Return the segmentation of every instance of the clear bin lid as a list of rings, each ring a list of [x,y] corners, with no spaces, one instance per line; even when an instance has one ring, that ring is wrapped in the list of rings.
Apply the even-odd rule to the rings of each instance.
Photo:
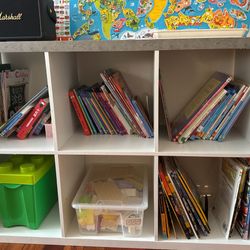
[[[124,210],[145,210],[148,205],[148,186],[145,166],[120,165],[99,165],[91,166],[78,191],[71,205],[76,209],[101,209]]]
[[[33,185],[37,183],[48,171],[54,164],[53,156],[48,156],[32,155],[28,156],[20,155],[15,155],[10,157],[7,161],[0,163],[0,184],[22,184]]]

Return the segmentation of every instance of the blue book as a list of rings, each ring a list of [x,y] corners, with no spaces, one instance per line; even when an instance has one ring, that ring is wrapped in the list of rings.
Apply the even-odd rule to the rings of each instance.
[[[208,132],[212,126],[216,121],[216,120],[218,117],[223,111],[228,104],[229,101],[231,100],[232,96],[231,94],[227,94],[224,99],[217,107],[215,111],[214,111],[212,116],[208,121],[203,130],[204,132],[204,136],[201,138],[205,139],[207,135]]]
[[[197,138],[202,138],[202,134],[203,136],[206,131],[205,130],[207,127],[207,125],[210,121],[219,107],[220,107],[221,104],[225,99],[227,95],[225,95],[221,100],[206,117],[202,123],[200,124],[195,133]]]
[[[143,126],[146,130],[148,135],[147,137],[151,138],[155,137],[154,136],[152,129],[141,112],[137,104],[136,100],[132,100],[132,102],[131,102],[135,110],[143,124]]]
[[[237,92],[234,96],[233,101],[230,106],[231,106],[229,110],[227,112],[224,117],[219,124],[212,135],[212,140],[217,140],[219,135],[223,129],[226,125],[230,116],[234,110],[246,89],[246,85],[239,83],[236,82],[235,85],[236,90],[237,88]]]
[[[215,123],[214,125],[213,123],[213,127],[210,131],[206,137],[206,139],[210,139],[211,141],[211,138],[216,131],[216,130],[220,125],[225,118],[228,113],[232,107],[235,102],[234,97],[235,99],[236,94],[234,94],[231,98],[225,110],[220,114],[219,118]]]
[[[245,106],[246,106],[250,99],[250,97],[249,92],[248,92],[245,98],[237,106],[234,111],[231,115],[226,125],[223,129],[222,131],[217,138],[219,142],[220,141],[223,141],[225,137],[229,132],[232,127],[243,110]]]

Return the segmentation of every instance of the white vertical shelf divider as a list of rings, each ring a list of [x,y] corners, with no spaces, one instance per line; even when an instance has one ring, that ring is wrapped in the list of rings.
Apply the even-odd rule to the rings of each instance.
[[[158,164],[159,158],[158,156],[154,156],[154,167],[153,171],[154,175],[153,180],[154,191],[153,189],[154,201],[154,237],[156,242],[158,239]]]
[[[75,53],[67,52],[55,53],[45,53],[46,61],[46,67],[48,76],[50,92],[52,95],[53,103],[55,111],[54,114],[54,124],[53,131],[55,138],[56,144],[56,150],[60,150],[60,149],[65,143],[74,133],[76,127],[72,117],[71,107],[68,95],[68,89],[72,88],[72,84],[78,84]]]
[[[50,101],[51,120],[52,128],[53,139],[54,147],[57,153],[58,148],[57,137],[56,125],[55,112],[54,98],[53,87],[52,87],[53,85],[51,77],[51,67],[50,63],[49,54],[48,52],[44,52],[45,61],[46,73],[48,89]]]
[[[56,156],[57,160],[58,186],[59,204],[61,224],[62,233],[63,237],[67,236],[67,233],[69,233],[72,223],[74,224],[75,210],[72,208],[71,204],[76,193],[82,181],[85,169],[83,156],[59,155]]]
[[[159,144],[159,51],[154,51],[154,84],[153,88],[154,96],[154,123],[153,121],[154,127],[154,138],[155,146],[154,144],[155,152],[158,152]]]

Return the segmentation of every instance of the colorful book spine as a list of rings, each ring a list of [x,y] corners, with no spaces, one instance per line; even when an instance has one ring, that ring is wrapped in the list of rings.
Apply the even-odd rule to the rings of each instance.
[[[142,123],[143,128],[144,127],[146,135],[149,138],[153,138],[154,136],[153,132],[150,126],[146,120],[139,107],[138,106],[137,102],[135,101],[137,100],[132,100],[132,103],[135,110],[140,118],[140,119]]]
[[[214,99],[226,86],[232,79],[232,77],[228,75],[218,72],[216,72],[203,86],[188,104],[180,113],[174,121],[173,124],[173,140],[176,141],[189,127],[194,121],[205,109],[208,106],[212,99]]]
[[[105,84],[113,96],[117,103],[120,110],[125,116],[130,125],[136,132],[138,134],[144,137],[145,137],[145,135],[138,124],[135,117],[131,112],[131,110],[128,106],[128,103],[124,94],[119,91],[117,87],[119,85],[115,85],[112,80],[112,77],[110,76],[105,72],[104,72],[100,74]]]
[[[188,127],[178,139],[179,144],[180,143],[182,143],[186,142],[192,133],[200,124],[200,123],[209,113],[220,101],[227,92],[225,89],[221,89],[223,90],[216,94],[216,96],[212,99],[210,99],[205,107],[199,115],[196,115],[196,117],[192,124]]]
[[[91,134],[97,134],[97,129],[93,122],[89,113],[79,93],[79,89],[75,89],[73,90],[75,94],[75,96],[76,96],[81,109],[86,121],[91,132]]]
[[[121,111],[119,107],[116,103],[111,94],[112,93],[109,93],[104,85],[100,87],[103,92],[103,94],[111,107],[113,110],[115,114],[124,127],[126,131],[127,134],[132,134],[133,129],[130,125],[123,113]]]
[[[83,134],[86,135],[91,135],[91,133],[86,120],[83,114],[78,101],[75,95],[74,91],[70,90],[68,94],[76,113],[79,120],[81,124],[83,130]]]
[[[0,127],[0,132],[1,130],[0,136],[5,136],[8,132],[10,130],[18,124],[27,114],[34,106],[36,102],[37,101],[45,96],[47,96],[48,92],[48,87],[46,86],[34,96],[21,108],[4,124]]]
[[[118,133],[116,131],[116,130],[108,116],[106,110],[105,111],[105,106],[101,105],[101,103],[95,91],[91,92],[91,94],[96,104],[96,107],[99,112],[103,122],[108,130],[109,134],[113,135]]]
[[[243,85],[240,89],[235,96],[231,105],[230,104],[230,108],[225,115],[221,121],[218,125],[218,126],[212,134],[210,140],[217,140],[218,137],[223,127],[224,127],[228,120],[228,118],[235,108],[237,104],[241,98],[245,90],[245,85]]]
[[[222,142],[232,127],[243,110],[245,106],[246,106],[250,99],[249,91],[250,89],[248,89],[248,93],[244,96],[234,111],[228,121],[228,122],[219,135],[217,140],[221,142],[221,140]]]
[[[119,119],[116,115],[109,103],[106,99],[105,95],[103,93],[99,92],[100,93],[96,93],[101,104],[104,107],[108,117],[112,123],[114,127],[118,134],[123,135],[127,134],[125,127],[122,124]]]
[[[40,99],[39,101],[21,125],[18,129],[17,136],[20,139],[25,139],[32,129],[34,125],[42,114],[47,105],[49,105],[48,99]]]
[[[94,123],[97,128],[99,133],[101,134],[105,134],[104,129],[102,127],[98,116],[95,112],[91,103],[88,98],[87,93],[87,92],[81,89],[79,92],[80,92],[80,94],[81,98],[85,105]]]

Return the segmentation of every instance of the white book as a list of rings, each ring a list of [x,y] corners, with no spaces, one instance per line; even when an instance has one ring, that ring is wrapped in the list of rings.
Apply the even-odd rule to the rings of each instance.
[[[217,195],[215,199],[214,214],[217,219],[220,228],[224,234],[227,240],[229,238],[231,226],[232,224],[235,207],[237,200],[240,185],[242,176],[243,170],[240,164],[236,161],[232,159],[228,158],[223,158],[222,163],[220,167],[219,178],[219,182]]]
[[[9,70],[2,73],[1,82],[2,97],[3,101],[4,118],[5,122],[14,114],[16,113],[18,109],[22,107],[25,104],[27,96],[27,87],[24,86],[29,83],[29,70],[23,69],[22,69],[20,70],[9,71]]]

